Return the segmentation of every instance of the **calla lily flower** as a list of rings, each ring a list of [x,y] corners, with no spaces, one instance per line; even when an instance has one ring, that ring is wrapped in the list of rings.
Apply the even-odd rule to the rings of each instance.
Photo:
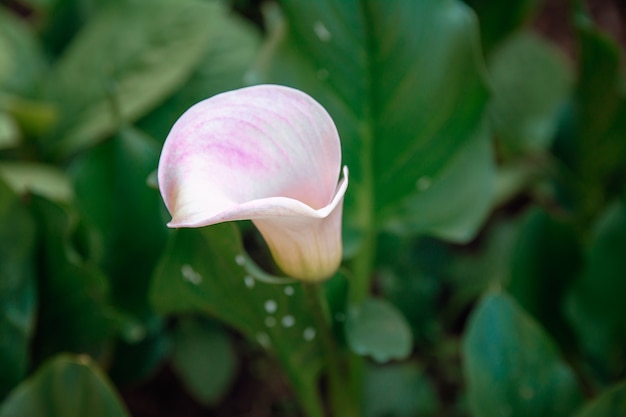
[[[158,182],[163,199],[172,217],[168,227],[200,227],[230,221],[251,219],[266,241],[275,261],[285,274],[304,281],[319,281],[332,276],[340,264],[342,254],[341,225],[343,201],[348,183],[348,169],[343,167],[343,179],[339,181],[341,166],[341,150],[338,133],[330,116],[320,104],[301,91],[278,85],[260,85],[223,93],[200,102],[188,109],[174,125],[164,144],[158,168]]]

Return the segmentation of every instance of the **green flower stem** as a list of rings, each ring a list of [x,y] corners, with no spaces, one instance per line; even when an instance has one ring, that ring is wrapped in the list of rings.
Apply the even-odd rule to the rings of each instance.
[[[323,291],[321,283],[303,283],[303,289],[313,317],[324,352],[330,398],[330,405],[333,417],[359,417],[359,403],[351,394],[355,391],[351,389],[351,379],[348,372],[349,366],[345,357],[340,350],[333,335],[329,310],[326,297]]]
[[[317,385],[309,383],[309,381],[303,380],[298,374],[297,370],[290,366],[284,366],[293,388],[299,400],[304,412],[307,417],[325,417],[325,413],[324,410],[317,387]]]

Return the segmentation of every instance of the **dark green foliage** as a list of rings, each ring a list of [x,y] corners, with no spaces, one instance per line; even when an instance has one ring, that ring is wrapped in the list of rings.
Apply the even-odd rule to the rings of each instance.
[[[0,417],[53,416],[142,416],[138,410],[127,411],[119,398],[144,382],[171,388],[205,415],[230,415],[244,404],[261,415],[321,417],[327,408],[365,416],[624,416],[626,365],[626,112],[622,47],[584,8],[584,2],[569,1],[563,16],[548,16],[573,35],[566,45],[536,29],[544,24],[542,1],[528,0],[495,3],[484,0],[283,0],[277,3],[251,0],[0,0]],[[351,170],[343,215],[344,261],[339,272],[314,293],[297,282],[273,284],[252,278],[277,272],[252,224],[226,224],[197,229],[167,230],[168,217],[155,180],[161,146],[175,120],[195,102],[225,91],[260,82],[288,85],[309,93],[329,111],[341,135],[343,163]],[[326,336],[318,330],[325,320],[331,330]],[[321,311],[310,308],[321,293]],[[264,374],[263,388],[250,384]]]

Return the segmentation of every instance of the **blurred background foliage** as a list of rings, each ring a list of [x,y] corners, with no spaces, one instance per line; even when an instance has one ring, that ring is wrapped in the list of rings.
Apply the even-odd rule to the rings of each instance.
[[[271,285],[251,279],[246,251],[262,267],[273,271],[266,249],[249,223],[172,232],[154,180],[161,145],[175,119],[193,103],[221,92],[257,83],[278,83],[302,89],[322,103],[336,120],[351,178],[344,213],[345,266],[325,286],[335,333],[343,349],[363,361],[358,399],[364,416],[626,416],[626,107],[623,62],[626,33],[626,9],[620,1],[488,0],[278,0],[0,0],[0,416],[298,416],[316,392],[324,365],[311,316],[299,285]]]

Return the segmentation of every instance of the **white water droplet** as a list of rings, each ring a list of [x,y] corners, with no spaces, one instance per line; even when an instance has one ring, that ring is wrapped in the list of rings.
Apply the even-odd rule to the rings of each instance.
[[[266,348],[270,346],[270,339],[267,333],[263,332],[259,332],[258,334],[257,332],[256,338],[260,345]]]
[[[198,285],[202,282],[202,277],[199,273],[194,270],[192,266],[188,264],[184,264],[181,268],[181,273],[183,277],[183,279],[191,283],[191,284]]]
[[[245,259],[244,255],[240,254],[239,254],[235,256],[235,261],[238,265],[243,266],[245,263]]]
[[[284,290],[284,294],[288,296],[292,296],[293,295],[295,291],[293,287],[291,286],[285,286]]]
[[[287,315],[283,317],[281,321],[283,327],[287,328],[292,327],[295,323],[295,319],[294,317],[290,315]]]
[[[255,281],[253,277],[249,276],[245,276],[244,278],[244,282],[247,288],[253,288],[255,285]]]
[[[328,42],[332,39],[332,35],[324,24],[324,23],[320,21],[316,21],[313,26],[313,29],[318,38],[323,42]]]
[[[270,328],[275,326],[276,324],[276,320],[273,316],[269,316],[265,318],[265,325]]]
[[[432,181],[429,177],[423,176],[425,177],[420,177],[416,182],[416,186],[419,191],[424,191],[431,187]]]
[[[312,327],[307,327],[303,332],[303,337],[305,341],[311,341],[315,338],[316,334],[316,330]]]
[[[265,301],[264,306],[265,310],[268,314],[272,314],[276,312],[278,306],[277,305],[276,301],[270,299]]]

